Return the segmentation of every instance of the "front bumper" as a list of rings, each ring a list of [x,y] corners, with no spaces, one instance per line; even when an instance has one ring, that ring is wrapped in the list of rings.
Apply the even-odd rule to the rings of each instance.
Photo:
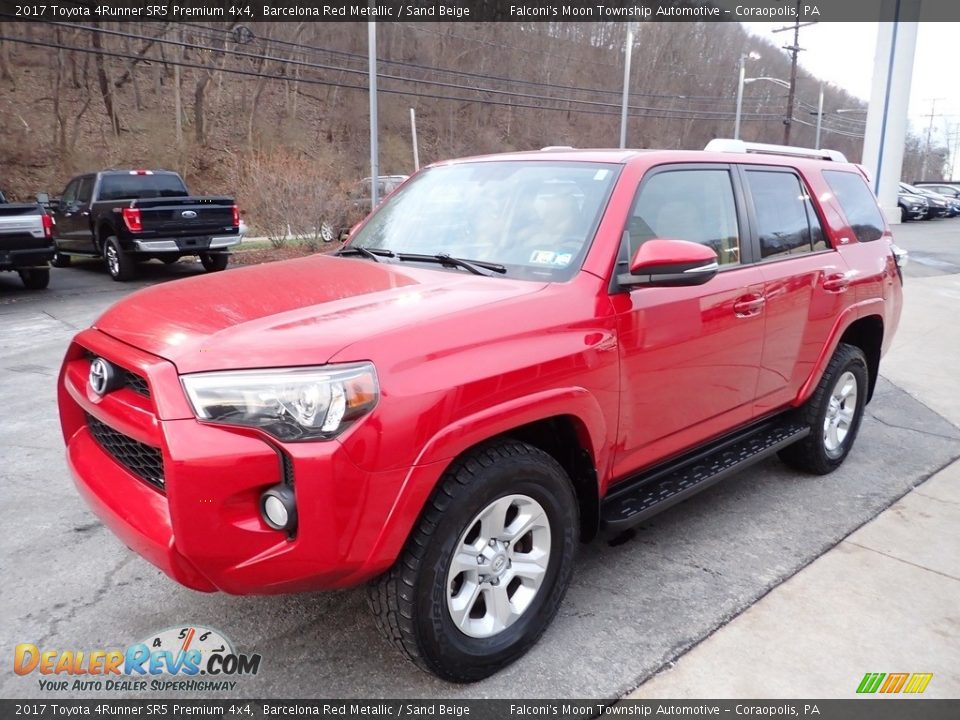
[[[202,591],[221,590],[237,594],[263,594],[335,588],[355,584],[384,571],[394,559],[376,550],[409,469],[370,473],[355,466],[339,441],[278,445],[253,431],[202,424],[190,415],[174,367],[167,361],[142,353],[92,329],[81,333],[69,350],[61,374],[59,390],[60,411],[70,469],[81,495],[106,525],[131,548],[181,584]],[[139,447],[152,448],[162,456],[162,484],[151,483],[95,438],[91,416]],[[280,482],[292,483],[300,519],[295,536],[268,527],[259,514],[259,497],[265,489]],[[97,355],[145,380],[148,397],[127,385],[98,397],[86,381],[91,355]]]

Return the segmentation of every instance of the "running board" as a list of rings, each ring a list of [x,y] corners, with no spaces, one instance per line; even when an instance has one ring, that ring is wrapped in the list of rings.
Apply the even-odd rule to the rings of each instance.
[[[749,428],[711,443],[704,447],[653,468],[621,483],[601,502],[601,527],[608,532],[619,532],[639,523],[758,461],[807,436],[810,432],[810,427],[797,421],[778,418]]]

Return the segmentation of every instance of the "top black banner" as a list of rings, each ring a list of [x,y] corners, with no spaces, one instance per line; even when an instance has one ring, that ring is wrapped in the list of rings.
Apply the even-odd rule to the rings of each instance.
[[[740,22],[747,21],[796,22],[913,21],[960,21],[960,0],[767,0],[570,0],[558,2],[547,0],[375,0],[368,2],[345,0],[267,0],[222,2],[198,0],[59,0],[28,2],[0,0],[0,21],[192,21],[230,21],[238,24],[273,21],[355,22],[359,21],[404,22],[567,22]]]

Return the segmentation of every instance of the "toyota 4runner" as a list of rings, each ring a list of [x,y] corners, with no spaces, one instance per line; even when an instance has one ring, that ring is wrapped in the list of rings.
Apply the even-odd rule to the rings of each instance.
[[[836,153],[715,140],[704,152],[553,149],[440,163],[420,171],[360,225],[339,252],[183,280],[139,291],[110,308],[69,346],[59,379],[59,406],[70,466],[80,494],[127,545],[190,589],[241,594],[305,591],[370,583],[370,604],[384,634],[419,666],[455,682],[488,676],[525,653],[551,622],[570,582],[576,546],[598,534],[623,531],[771,453],[801,471],[825,475],[849,455],[900,316],[903,254],[897,250],[862,170]]]

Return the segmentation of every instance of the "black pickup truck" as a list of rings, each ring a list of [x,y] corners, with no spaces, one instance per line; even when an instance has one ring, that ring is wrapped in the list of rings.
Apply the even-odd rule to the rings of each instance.
[[[239,243],[239,211],[233,199],[228,197],[196,197],[190,195],[182,178],[174,172],[158,170],[111,170],[77,176],[70,180],[53,210],[56,223],[54,267],[67,267],[74,256],[103,257],[112,278],[119,281],[130,279],[136,274],[136,262],[155,258],[169,264],[184,256],[198,256],[207,272],[225,270],[229,260],[229,248]]]
[[[17,271],[21,280],[27,289],[42,289],[48,286],[50,277],[49,262],[54,254],[53,231],[53,221],[51,217],[39,203],[8,203],[4,195],[0,191],[0,271]]]

